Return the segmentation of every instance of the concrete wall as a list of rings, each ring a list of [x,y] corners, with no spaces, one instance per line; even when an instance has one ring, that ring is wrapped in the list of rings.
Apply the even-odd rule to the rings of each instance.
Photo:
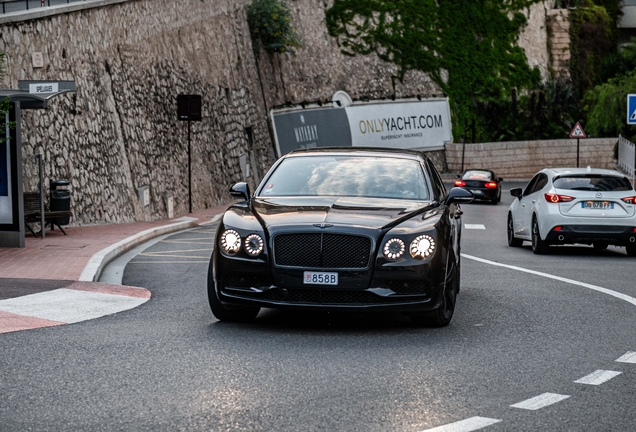
[[[532,141],[466,144],[464,156],[464,168],[484,168],[493,170],[501,177],[511,179],[523,179],[532,177],[537,171],[547,167],[575,167],[577,154],[577,139],[564,139],[560,140]],[[619,138],[590,138],[579,140],[579,166],[583,167],[590,166],[597,168],[613,169],[616,162],[614,158],[614,146]],[[460,172],[462,164],[462,144],[446,144],[446,158],[449,171],[454,172]]]

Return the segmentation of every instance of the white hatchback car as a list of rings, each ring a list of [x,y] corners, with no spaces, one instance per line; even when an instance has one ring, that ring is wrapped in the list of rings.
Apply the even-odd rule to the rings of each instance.
[[[524,240],[532,241],[532,249],[535,254],[547,253],[550,245],[577,244],[587,244],[599,249],[605,249],[609,245],[625,246],[628,256],[636,256],[636,192],[628,179],[618,171],[589,168],[565,168],[543,169],[534,176],[525,188],[515,188],[510,190],[511,195],[517,197],[509,207],[507,227],[508,245],[514,247],[521,246]]]

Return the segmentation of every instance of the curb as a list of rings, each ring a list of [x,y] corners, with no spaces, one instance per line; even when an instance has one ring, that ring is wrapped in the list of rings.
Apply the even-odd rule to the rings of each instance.
[[[186,217],[178,219],[180,222],[148,229],[118,242],[96,253],[92,256],[79,277],[78,281],[83,282],[93,282],[98,281],[105,266],[120,255],[137,246],[155,237],[194,227],[199,225],[196,218]]]

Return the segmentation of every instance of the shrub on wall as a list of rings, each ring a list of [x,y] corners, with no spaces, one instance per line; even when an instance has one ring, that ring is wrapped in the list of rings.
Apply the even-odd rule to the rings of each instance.
[[[287,5],[282,0],[253,0],[252,4],[248,7],[247,12],[248,23],[254,51],[258,54],[262,50],[271,53],[280,53],[289,52],[293,54],[297,48],[301,46],[300,38],[292,24],[292,19],[290,11]]]

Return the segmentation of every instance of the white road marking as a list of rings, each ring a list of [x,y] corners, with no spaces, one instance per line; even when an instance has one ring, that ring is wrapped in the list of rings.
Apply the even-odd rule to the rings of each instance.
[[[509,406],[511,407],[529,410],[537,410],[556,403],[571,397],[567,395],[563,395],[552,393],[545,393],[540,395],[515,404]]]
[[[96,318],[134,308],[146,302],[149,298],[143,298],[75,290],[63,288],[0,301],[0,311],[26,316],[67,323],[73,323]]]
[[[421,432],[469,432],[484,428],[491,425],[503,421],[500,419],[495,419],[476,416],[467,419],[426,430]]]
[[[484,230],[486,229],[484,225],[482,224],[464,224],[464,228],[467,229],[473,229]]]
[[[616,362],[629,363],[631,363],[636,364],[636,352],[628,352],[616,360]]]
[[[598,370],[573,382],[576,383],[592,385],[600,385],[621,374],[623,372],[604,370]]]
[[[571,284],[580,286],[606,294],[628,302],[636,306],[636,298],[605,288],[586,283],[541,272],[510,265],[500,263],[476,257],[462,253],[461,256],[465,258],[492,265],[511,269],[548,278]],[[636,364],[636,358],[632,361]],[[636,357],[636,353],[633,354]]]

